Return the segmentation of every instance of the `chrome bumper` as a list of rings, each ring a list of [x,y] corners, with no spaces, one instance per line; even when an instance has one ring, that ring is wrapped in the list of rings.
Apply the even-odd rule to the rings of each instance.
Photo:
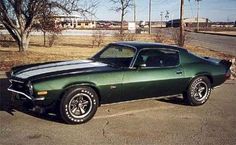
[[[11,84],[7,90],[15,93],[20,94],[31,100],[33,100],[33,98],[26,94],[22,92],[15,90],[11,88],[12,86]]]
[[[15,90],[11,88],[12,86],[11,84],[7,90],[11,92],[12,92],[23,95],[24,96],[32,101],[41,101],[45,100],[45,97],[35,98],[33,98],[33,97],[26,94],[22,92]]]

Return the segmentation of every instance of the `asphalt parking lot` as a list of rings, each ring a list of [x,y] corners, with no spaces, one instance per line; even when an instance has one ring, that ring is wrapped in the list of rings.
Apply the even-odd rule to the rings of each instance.
[[[68,125],[63,123],[56,117],[52,115],[38,115],[34,113],[14,107],[10,101],[9,95],[5,90],[8,84],[6,79],[0,79],[0,145],[33,145],[41,145],[45,144],[53,145],[68,144],[72,145],[108,144],[116,144],[120,145],[133,144],[141,144],[145,145],[154,144],[162,144],[166,145],[175,144],[193,144],[236,145],[236,81],[232,80],[228,81],[219,88],[213,90],[210,100],[202,106],[194,107],[189,106],[183,103],[180,97],[176,96],[175,98],[152,100],[145,100],[119,104],[106,105],[99,108],[94,118],[90,121],[84,124],[78,125]]]

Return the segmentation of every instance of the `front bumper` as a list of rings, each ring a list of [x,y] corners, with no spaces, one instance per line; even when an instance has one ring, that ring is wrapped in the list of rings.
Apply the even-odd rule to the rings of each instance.
[[[41,101],[45,100],[45,97],[34,98],[33,96],[30,96],[23,92],[18,91],[13,89],[11,84],[7,90],[14,93],[22,95],[28,99],[32,101]]]
[[[37,98],[32,95],[31,96],[26,85],[23,81],[15,80],[9,79],[11,80],[9,80],[11,84],[8,88],[7,90],[14,93],[19,94],[32,101],[41,101],[45,100],[45,97],[37,97]]]

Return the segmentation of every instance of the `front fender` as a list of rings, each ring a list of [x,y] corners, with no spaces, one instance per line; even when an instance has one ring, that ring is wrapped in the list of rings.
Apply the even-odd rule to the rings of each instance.
[[[99,88],[98,90],[98,88],[95,83],[91,82],[77,82],[75,83],[74,83],[67,85],[64,87],[62,92],[64,93],[65,92],[71,88],[75,87],[79,87],[84,86],[90,87],[95,90],[95,91],[97,94],[99,98],[99,103],[101,99]],[[63,95],[62,93],[61,98]],[[100,106],[100,103],[99,104]]]
[[[62,88],[64,89],[62,90],[67,90],[73,87],[85,86],[89,86],[95,88],[93,87],[97,88],[95,83],[89,82],[73,82],[75,83],[68,84]]]

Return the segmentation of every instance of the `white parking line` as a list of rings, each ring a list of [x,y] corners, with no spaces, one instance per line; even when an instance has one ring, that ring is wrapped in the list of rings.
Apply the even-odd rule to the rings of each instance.
[[[134,110],[123,112],[113,114],[107,115],[96,116],[92,119],[102,119],[116,117],[127,115],[132,114],[144,112],[158,110],[160,110],[173,108],[176,106],[158,106],[160,107],[148,108],[138,110]]]

